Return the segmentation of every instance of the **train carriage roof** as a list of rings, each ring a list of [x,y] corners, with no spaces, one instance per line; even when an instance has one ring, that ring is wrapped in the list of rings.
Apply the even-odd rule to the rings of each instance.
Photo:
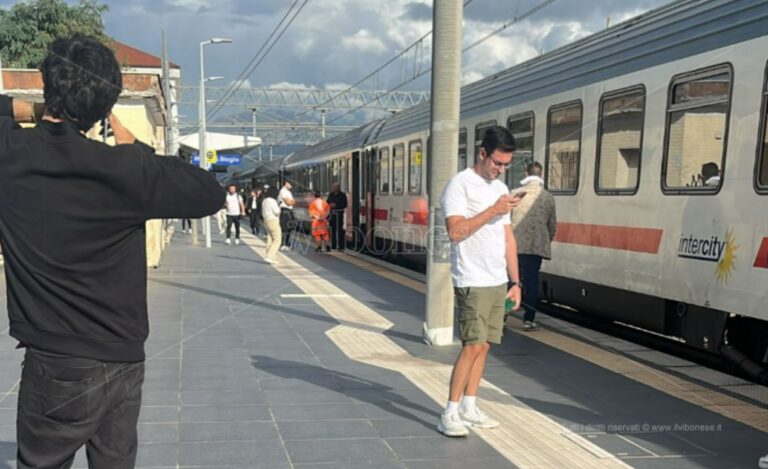
[[[515,66],[462,88],[461,97],[461,118],[468,118],[615,77],[762,36],[768,32],[768,3],[764,0],[708,0],[681,0],[658,8],[531,60]],[[413,133],[415,129],[426,129],[429,125],[430,103],[423,103],[387,119],[376,140],[381,141],[397,138]]]
[[[371,137],[380,126],[383,120],[379,119],[369,123],[350,131],[323,141],[315,145],[297,151],[283,162],[285,167],[289,168],[296,164],[300,164],[338,154],[359,149],[366,145]]]

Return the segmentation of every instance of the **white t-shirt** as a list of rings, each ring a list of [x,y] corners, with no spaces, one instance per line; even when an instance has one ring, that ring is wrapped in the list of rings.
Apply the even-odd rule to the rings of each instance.
[[[291,191],[284,187],[280,190],[277,201],[281,209],[284,208],[292,209],[292,207],[284,202],[284,200],[292,200],[293,198]]]
[[[262,212],[262,217],[266,223],[266,221],[275,220],[279,220],[280,212],[277,202],[274,198],[268,197],[263,200],[261,208]]]
[[[237,216],[241,215],[241,209],[240,204],[242,200],[239,194],[230,194],[228,193],[226,197],[226,214],[232,216]]]
[[[451,269],[453,285],[457,287],[488,287],[506,284],[508,280],[506,254],[505,225],[510,225],[512,221],[508,213],[494,218],[469,237],[458,243],[451,243]],[[458,216],[472,218],[494,204],[500,196],[509,194],[507,186],[500,180],[487,181],[479,175],[471,167],[458,173],[450,180],[441,197],[441,207],[445,217]]]

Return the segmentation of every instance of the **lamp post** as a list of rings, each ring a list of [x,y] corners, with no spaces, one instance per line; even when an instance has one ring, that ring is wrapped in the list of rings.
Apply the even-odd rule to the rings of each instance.
[[[214,44],[231,43],[232,39],[222,38],[212,38],[200,43],[200,96],[199,113],[200,117],[199,144],[199,166],[207,170],[206,128],[206,119],[205,82],[209,80],[221,78],[222,77],[212,77],[206,80],[204,69],[204,46],[208,44]],[[211,248],[211,242],[210,216],[206,216],[203,221],[204,225],[205,242],[206,248]]]

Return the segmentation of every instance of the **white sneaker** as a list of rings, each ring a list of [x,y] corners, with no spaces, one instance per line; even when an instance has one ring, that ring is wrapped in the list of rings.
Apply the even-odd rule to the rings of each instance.
[[[474,428],[489,429],[499,427],[500,423],[483,412],[476,408],[473,411],[465,412],[461,409],[459,411],[460,418],[466,425]]]
[[[265,262],[268,264],[276,264],[277,262],[276,260],[270,259],[265,258],[264,261]]]
[[[765,455],[759,459],[758,464],[759,469],[768,469],[768,455]]]
[[[231,245],[231,241],[228,237],[225,241],[225,244],[229,245],[230,243]]]
[[[459,413],[455,411],[451,412],[444,411],[441,415],[436,429],[445,436],[454,437],[465,437],[470,433],[466,426]]]
[[[236,239],[235,242],[236,245],[239,245],[240,243],[240,239]]]
[[[287,246],[282,246],[278,249],[283,252],[286,252],[290,251],[289,247]]]
[[[527,332],[534,331],[538,330],[539,328],[537,324],[533,321],[525,321],[523,326],[523,330]]]

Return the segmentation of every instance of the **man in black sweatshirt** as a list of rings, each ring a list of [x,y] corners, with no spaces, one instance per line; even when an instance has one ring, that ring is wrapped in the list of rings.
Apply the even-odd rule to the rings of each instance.
[[[144,368],[144,344],[148,334],[146,280],[145,220],[164,218],[197,218],[214,213],[224,204],[224,191],[211,175],[176,158],[155,156],[151,148],[140,143],[110,113],[122,89],[122,74],[113,52],[95,39],[80,34],[54,41],[41,68],[44,84],[45,112],[36,118],[32,105],[0,95],[0,236],[4,252],[10,334],[26,349],[18,401],[17,431],[18,467],[69,467],[77,450],[86,444],[90,468],[133,468],[137,447],[136,425],[140,407]],[[110,119],[118,145],[111,147],[86,137],[82,134],[105,117]],[[38,120],[36,127],[21,129],[16,122]]]

